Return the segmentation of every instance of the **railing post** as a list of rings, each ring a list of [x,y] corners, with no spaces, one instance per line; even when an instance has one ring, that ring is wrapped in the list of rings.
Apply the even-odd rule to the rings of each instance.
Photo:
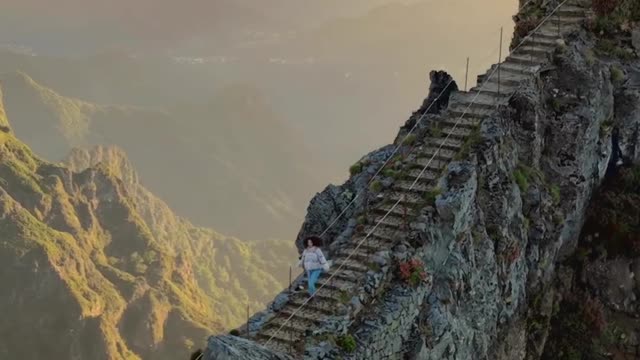
[[[289,266],[289,292],[291,292],[292,280],[292,268],[293,267]]]
[[[467,57],[466,65],[465,78],[465,83],[464,90],[466,93],[467,89],[468,80],[469,64],[469,57]]]
[[[501,92],[500,93],[501,83],[501,68],[502,56],[503,36],[503,27],[501,27],[500,32],[500,38],[499,51],[498,70],[498,96],[500,96]]]
[[[249,320],[249,304],[247,303],[246,313],[247,323],[246,327],[247,335],[248,336],[250,335]]]
[[[555,16],[556,14],[557,26],[557,33],[559,39],[560,37],[561,32],[560,27],[560,17],[558,12],[556,10]]]

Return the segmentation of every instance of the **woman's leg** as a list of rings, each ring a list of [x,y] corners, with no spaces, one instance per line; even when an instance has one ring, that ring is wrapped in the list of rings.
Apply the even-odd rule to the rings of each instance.
[[[316,270],[312,270],[309,272],[308,281],[309,285],[308,289],[310,295],[312,295],[316,292],[315,284],[320,275],[322,271],[322,269],[314,269]]]

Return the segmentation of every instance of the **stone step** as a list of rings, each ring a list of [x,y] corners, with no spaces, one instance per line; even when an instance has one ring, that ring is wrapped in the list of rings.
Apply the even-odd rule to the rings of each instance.
[[[350,270],[356,272],[366,273],[369,269],[368,267],[357,260],[352,258],[353,259],[346,260],[346,258],[336,258],[334,260],[333,267],[337,270],[338,268]]]
[[[466,116],[461,119],[458,117],[452,117],[446,116],[442,121],[444,125],[451,126],[455,125],[457,123],[457,128],[473,129],[479,125],[482,119],[476,118],[471,118]],[[444,153],[442,148],[435,158],[450,160],[455,156],[455,153],[451,152]],[[435,152],[438,148],[429,148],[425,151],[423,151],[423,154],[431,157]],[[428,152],[432,150],[434,152]]]
[[[584,17],[588,16],[588,10],[585,8],[579,6],[573,5],[565,5],[556,11],[557,15],[563,16]]]
[[[480,108],[489,110],[493,110],[497,106],[498,102],[498,97],[489,93],[478,92],[472,91],[467,92],[459,92],[453,93],[450,99],[450,104],[454,103],[461,106],[470,106],[473,108]]]
[[[307,321],[312,322],[318,324],[323,322],[327,318],[327,314],[323,312],[317,311],[313,309],[305,307],[299,309],[299,307],[292,304],[288,304],[282,308],[278,314],[286,317],[287,318],[292,315],[295,317],[304,319]]]
[[[515,64],[519,64],[527,66],[538,66],[542,64],[547,61],[547,58],[542,56],[536,56],[522,55],[512,54],[507,57],[505,61],[507,63]]]
[[[358,283],[354,281],[348,281],[342,278],[334,277],[330,279],[330,281],[328,277],[326,278],[320,278],[317,283],[317,286],[323,285],[327,288],[350,291],[350,290],[355,289],[358,285]],[[363,250],[364,244],[358,250],[358,251]],[[367,239],[365,242],[369,241]]]
[[[429,143],[433,146],[439,147],[440,145],[442,148],[451,149],[449,150],[459,151],[462,147],[464,142],[456,139],[448,138],[450,139],[440,138],[429,138]],[[437,174],[437,177],[439,177],[439,174]]]
[[[376,237],[370,236],[362,243],[361,247],[368,247],[374,250],[391,247],[396,243],[391,240],[383,240]],[[359,242],[367,236],[365,234],[352,238],[353,243]]]
[[[269,321],[265,324],[265,328],[278,328],[282,327],[283,331],[285,329],[289,331],[304,334],[307,329],[315,327],[317,324],[317,322],[306,319],[300,315],[306,309],[302,308],[292,317],[287,316],[282,314],[281,313]]]
[[[382,215],[375,218],[374,223],[378,223],[385,226],[393,228],[399,228],[397,229],[405,228],[408,224],[405,222],[410,220],[408,219],[405,221],[402,217],[396,216],[390,214],[388,215]]]
[[[433,147],[431,146],[424,149],[420,155],[420,157],[431,158],[448,161],[452,160],[455,156],[457,152],[443,148]],[[458,120],[458,127],[464,126],[467,128],[472,128],[478,125],[481,120],[476,118],[466,118],[461,119],[457,118],[452,118],[446,117],[443,122],[447,125],[454,125]]]
[[[421,169],[425,168],[439,172],[448,165],[449,161],[445,160],[438,159],[432,156],[433,157],[419,157],[409,164],[410,167]],[[447,127],[442,130],[445,135],[448,133],[444,131],[451,131],[452,127]]]
[[[333,279],[337,279],[350,282],[357,283],[361,280],[362,274],[358,271],[354,271],[342,268],[340,271],[336,271],[337,267],[333,267],[327,272],[323,272],[320,277],[320,279],[327,279],[331,277],[333,281]]]
[[[276,338],[271,339],[266,347],[276,352],[287,353],[291,353],[295,351],[294,343],[288,340],[283,340]],[[265,345],[268,340],[270,336],[259,334],[256,340],[260,344]]]
[[[304,333],[297,331],[283,328],[279,329],[276,327],[265,326],[258,334],[259,338],[264,339],[264,344],[268,340],[270,349],[275,340],[281,341],[281,345],[287,348],[286,352],[289,352],[289,349],[293,347],[296,342],[302,340],[304,337]],[[270,337],[271,339],[269,342]]]
[[[407,179],[414,181],[417,178],[419,182],[430,182],[439,178],[441,173],[438,170],[437,172],[429,169],[421,170],[423,169],[412,169],[407,172]],[[437,139],[441,140],[442,139],[436,138],[431,139]],[[433,144],[435,142],[429,141]],[[434,144],[437,146],[438,144]]]
[[[418,207],[424,205],[424,201],[421,196],[414,193],[408,192],[390,192],[389,198],[394,201],[394,203],[400,199],[400,204],[405,204],[408,206]],[[392,228],[391,232],[392,231],[396,232],[396,230]]]
[[[495,82],[490,81],[472,88],[471,91],[491,94],[491,95],[501,99],[509,98],[518,88],[520,82],[510,83],[505,83],[505,74],[501,72],[498,77],[497,71],[492,77],[492,79],[495,78]],[[498,79],[500,82],[500,86],[498,86]]]
[[[392,189],[399,191],[407,192],[411,192],[422,193],[428,191],[434,187],[420,182],[413,183],[414,181],[401,180],[394,183]],[[391,213],[402,214],[402,205],[398,205]],[[409,214],[413,212],[413,210],[408,210]],[[387,207],[390,208],[391,206]]]
[[[530,34],[529,34],[528,38],[536,39],[537,38],[551,40],[557,40],[561,38],[561,34],[559,37],[557,30],[557,25],[547,22],[536,31]],[[561,25],[561,33],[563,29]]]
[[[354,237],[355,238],[367,236],[368,234],[372,234],[370,236],[380,241],[389,242],[395,242],[396,230],[392,230],[378,227],[376,229],[375,225],[366,225],[363,232]],[[395,192],[390,192],[388,195],[391,203],[386,206],[391,207],[397,199],[393,199]]]
[[[414,214],[414,207],[403,203],[399,203],[394,207],[395,202],[393,203],[384,205],[379,207],[374,213],[383,215],[387,213],[393,214],[397,216],[403,216],[406,214],[404,212],[406,207],[407,214],[412,215]],[[424,186],[424,183],[417,182],[413,188],[410,191],[409,188],[413,183],[413,181],[403,180],[398,182],[399,185],[395,185],[392,187],[393,191],[420,194],[420,190],[415,190]]]
[[[524,45],[517,49],[516,52],[518,55],[527,56],[532,55],[541,57],[546,56],[552,52],[555,48],[555,46],[549,46],[529,45]]]
[[[479,75],[477,79],[478,87],[483,86],[487,86],[491,85],[497,87],[498,82],[500,82],[501,86],[507,86],[516,87],[520,85],[522,81],[526,80],[528,77],[528,75],[524,74],[518,68],[518,71],[513,71],[505,70],[504,66],[501,66],[500,73],[500,78],[497,71],[493,72],[495,65],[494,65],[485,74]],[[491,74],[491,77],[488,76]]]
[[[563,13],[561,8],[553,15],[546,22],[555,25],[559,22],[561,24],[571,24],[569,25],[579,24],[584,21],[586,17],[582,14],[574,15]]]
[[[522,64],[516,63],[503,62],[500,66],[500,80],[501,82],[503,77],[516,76],[522,77],[521,81],[526,80],[526,78],[530,76],[536,72],[536,68],[531,66]],[[496,69],[492,78],[497,81],[498,77],[498,69]]]
[[[442,131],[445,136],[448,135],[450,139],[459,139],[463,140],[471,134],[473,130],[465,128],[456,127],[450,126],[452,127],[445,127]],[[444,168],[449,162],[441,161],[436,166],[440,169]]]
[[[334,312],[336,308],[336,303],[332,300],[328,300],[321,297],[315,297],[311,302],[307,302],[302,309],[310,309],[316,312],[320,312],[330,316],[334,315]],[[289,303],[296,307],[300,307],[309,297],[307,293],[305,292],[304,296],[293,296]]]
[[[537,46],[555,48],[557,45],[557,40],[559,39],[553,39],[541,37],[537,37],[533,36],[535,37],[529,37],[525,39],[524,40],[522,45],[520,46],[523,47],[528,45],[531,46]]]
[[[487,116],[493,112],[493,110],[490,110],[466,105],[456,104],[450,104],[447,110],[450,117],[452,117],[454,122],[459,120],[460,118],[465,119],[473,118],[477,119],[481,119]],[[429,145],[429,143],[426,144]]]
[[[338,250],[338,254],[347,256],[351,256],[351,259],[356,259],[362,262],[367,263],[371,262],[371,259],[374,254],[381,249],[374,250],[369,247],[365,247],[364,244],[368,242],[370,238],[362,239],[359,241],[363,241],[362,245],[356,249],[359,244],[355,243],[350,246]]]

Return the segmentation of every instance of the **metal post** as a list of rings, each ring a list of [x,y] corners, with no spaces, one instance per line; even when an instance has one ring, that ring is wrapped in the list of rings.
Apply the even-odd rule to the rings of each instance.
[[[500,39],[499,52],[498,71],[498,95],[500,95],[501,77],[501,71],[502,53],[503,33],[503,27],[501,27],[500,32]]]
[[[467,89],[468,80],[469,62],[469,57],[467,57],[466,65],[465,78],[465,83],[464,90],[466,93]]]
[[[560,17],[558,12],[556,10],[556,13],[557,27],[558,34],[557,34],[560,39],[561,30],[560,29]]]
[[[289,292],[291,292],[292,280],[292,268],[293,267],[289,266]]]
[[[250,333],[249,328],[249,304],[247,303],[246,315],[247,319],[246,332],[247,330],[247,335],[248,337]]]

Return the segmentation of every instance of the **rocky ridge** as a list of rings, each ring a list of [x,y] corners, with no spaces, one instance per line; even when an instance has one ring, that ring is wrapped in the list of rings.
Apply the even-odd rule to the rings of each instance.
[[[3,340],[0,344],[0,358],[117,359],[172,359],[182,355],[212,332],[220,332],[244,319],[247,302],[237,300],[252,298],[251,307],[260,308],[282,284],[270,274],[278,272],[274,265],[294,255],[292,246],[283,242],[245,243],[193,225],[173,214],[167,205],[144,188],[122,150],[112,147],[99,147],[92,150],[73,150],[66,163],[54,164],[40,159],[10,131],[0,131],[0,282],[3,290],[0,296],[0,307],[5,310],[0,326]],[[10,128],[0,102],[0,125]]]
[[[547,334],[531,327],[533,315],[546,311],[533,301],[538,293],[551,293],[545,299],[553,299],[556,264],[574,251],[592,192],[597,187],[620,152],[630,161],[637,161],[640,95],[632,80],[638,73],[638,61],[590,51],[598,40],[581,25],[590,11],[582,3],[571,1],[558,10],[555,22],[546,23],[500,65],[501,83],[498,90],[497,77],[480,76],[479,80],[488,80],[482,92],[453,92],[445,112],[427,116],[417,135],[401,151],[392,168],[369,185],[370,178],[392,151],[391,145],[368,155],[352,168],[353,177],[342,186],[330,186],[312,200],[298,240],[323,230],[357,193],[362,195],[327,235],[331,257],[347,271],[326,273],[319,299],[294,314],[305,295],[283,291],[267,310],[254,316],[245,335],[274,350],[304,359],[364,358],[369,359],[540,359]],[[398,265],[410,258],[423,259],[430,280],[412,288],[397,280]],[[235,349],[236,354],[261,346],[244,342],[236,347],[233,336],[210,338],[204,359],[218,359],[217,355]],[[389,217],[383,216],[398,199],[401,206],[393,209]],[[372,235],[354,250],[369,231]],[[426,165],[425,177],[419,177],[420,169]],[[332,283],[325,280],[336,273]],[[418,186],[409,188],[416,178]],[[403,138],[408,126],[398,136]]]

